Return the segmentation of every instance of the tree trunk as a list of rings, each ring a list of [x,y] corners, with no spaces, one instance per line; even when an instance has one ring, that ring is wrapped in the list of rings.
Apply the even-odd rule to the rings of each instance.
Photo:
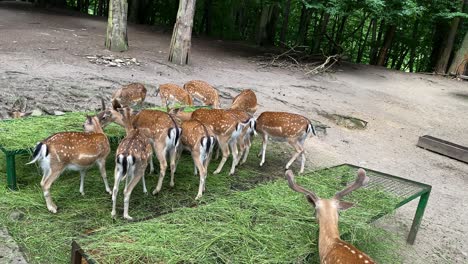
[[[308,30],[308,26],[310,22],[311,16],[312,13],[310,9],[306,9],[308,8],[303,4],[302,5],[301,15],[300,19],[298,33],[297,38],[296,45],[300,45],[304,44],[304,41],[307,37]]]
[[[336,44],[333,49],[332,54],[340,53],[344,51],[342,50],[338,50],[339,47],[341,47],[341,43],[343,35],[345,25],[348,18],[348,16],[347,15],[342,17],[341,22],[339,26],[336,34],[335,41]],[[339,46],[336,46],[337,45]]]
[[[282,20],[283,18],[282,25],[280,35],[280,43],[281,45],[285,45],[286,39],[286,34],[288,30],[289,18],[291,2],[291,0],[286,0],[286,3],[283,11]]]
[[[133,23],[138,23],[139,13],[139,0],[131,0],[130,5],[129,11],[129,15],[128,20]]]
[[[193,16],[194,18],[196,0],[180,0],[176,23],[175,23],[172,37],[170,47],[169,56],[168,60],[171,62],[182,65],[189,63],[190,52],[191,48],[191,38],[193,23]]]
[[[276,3],[271,5],[267,5],[263,7],[260,19],[258,23],[256,35],[256,43],[259,45],[274,44],[274,38],[275,30],[275,26],[277,19],[278,13],[278,9]]]
[[[77,4],[76,9],[77,10],[80,12],[82,11],[82,4],[83,0],[77,0]]]
[[[361,63],[364,51],[364,49],[365,49],[369,34],[371,30],[371,26],[375,25],[375,18],[373,18],[369,24],[366,35],[361,45],[361,41],[359,44],[358,53],[356,61],[356,63]]]
[[[409,71],[412,72],[413,72],[415,58],[416,56],[416,48],[419,44],[418,37],[418,33],[417,35],[419,24],[419,20],[416,20],[414,25],[413,27],[413,31],[411,44],[410,49],[410,58],[408,63]]]
[[[378,48],[381,42],[381,38],[382,36],[383,30],[385,23],[383,19],[382,19],[379,26],[379,30],[377,35],[376,35],[377,25],[377,21],[375,21],[375,24],[373,30],[373,45],[371,49],[370,60],[370,64],[372,65],[376,65],[377,58],[378,52]]]
[[[404,48],[403,52],[400,55],[400,57],[397,62],[395,66],[395,69],[400,70],[409,51],[409,48]]]
[[[457,31],[460,19],[461,18],[457,17],[452,20],[450,27],[450,30],[447,38],[442,49],[442,51],[435,68],[435,73],[440,74],[445,74],[446,72],[450,56],[452,52],[454,42]]]
[[[313,53],[317,53],[320,51],[320,47],[321,41],[326,31],[328,24],[330,16],[330,14],[326,12],[323,15],[323,17],[320,24],[320,30],[316,37],[316,38],[313,49]]]
[[[104,0],[98,0],[98,10],[97,12],[98,16],[103,16],[104,6]]]
[[[468,32],[466,32],[464,37],[463,42],[461,46],[457,52],[453,60],[449,69],[449,73],[451,74],[460,75],[468,75],[466,72],[468,69],[467,65],[468,61]]]
[[[83,10],[84,13],[89,14],[89,12],[90,0],[85,0],[85,2]]]
[[[206,33],[204,34],[209,35],[211,34],[212,14],[212,0],[205,0],[204,3],[204,11],[203,15],[200,29],[199,33]],[[238,21],[238,16],[239,14],[237,12],[236,17],[236,21]]]
[[[109,8],[107,30],[105,46],[110,50],[113,51],[124,51],[128,50],[127,25],[127,15],[128,7],[127,0],[110,0],[109,4]]]
[[[383,45],[380,50],[378,56],[376,64],[378,66],[384,66],[387,56],[388,51],[393,41],[394,36],[396,31],[396,25],[390,25],[386,32]]]

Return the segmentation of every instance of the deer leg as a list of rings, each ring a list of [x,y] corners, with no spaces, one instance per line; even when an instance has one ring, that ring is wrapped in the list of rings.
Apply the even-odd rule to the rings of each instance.
[[[237,144],[236,140],[234,140],[230,142],[229,143],[231,150],[233,159],[230,172],[229,175],[233,175],[235,172],[235,167],[237,166],[239,159],[238,154]]]
[[[83,197],[84,195],[84,179],[86,174],[86,170],[80,170],[80,192]]]
[[[206,175],[206,170],[200,157],[200,153],[196,151],[192,153],[193,160],[196,168],[198,168],[200,180],[199,185],[198,193],[195,199],[197,200],[201,198],[204,190]]]
[[[290,140],[288,141],[291,146],[293,146],[296,151],[296,152],[289,161],[286,165],[285,169],[289,169],[289,168],[296,159],[303,153],[303,149],[301,145],[296,141],[290,141]]]
[[[119,186],[119,184],[122,179],[123,175],[121,169],[120,171],[116,165],[114,172],[114,184],[112,194],[112,210],[111,214],[113,218],[116,216],[116,202]]]
[[[143,193],[147,195],[148,192],[147,191],[145,180],[145,175],[143,175],[142,178],[143,192]]]
[[[163,180],[164,179],[167,166],[166,155],[166,150],[164,147],[160,146],[157,145],[156,147],[157,149],[156,154],[158,158],[160,166],[160,173],[156,189],[153,191],[153,195],[161,191]]]
[[[247,138],[245,141],[247,142],[243,144],[245,144],[244,151],[242,155],[242,160],[240,164],[244,164],[246,161],[249,154],[251,145],[250,140],[250,138]]]
[[[170,163],[171,176],[170,183],[170,187],[174,187],[175,183],[174,182],[174,176],[176,169],[176,163],[177,153],[177,149],[175,146],[172,150],[171,148],[169,155]]]
[[[56,179],[58,178],[64,168],[61,166],[56,166],[58,167],[51,168],[50,171],[49,175],[45,178],[45,180],[41,182],[41,186],[43,190],[43,192],[47,207],[50,212],[55,213],[57,212],[57,207],[53,201],[51,197],[50,190],[51,186]]]
[[[264,166],[263,165],[265,161],[265,157],[266,149],[268,141],[268,136],[266,133],[262,135],[263,142],[262,143],[262,149],[260,155],[259,153],[259,157],[261,155],[262,158],[261,159],[260,166]]]
[[[152,159],[153,155],[152,154],[148,160],[148,162],[150,166],[150,173],[151,175],[154,171],[153,157]]]
[[[133,218],[128,214],[129,206],[129,202],[132,191],[138,182],[144,175],[144,174],[146,167],[147,161],[140,163],[136,166],[133,176],[130,181],[125,191],[124,192],[124,213],[123,217],[127,220],[133,220]]]
[[[97,163],[99,169],[105,185],[106,192],[110,194],[112,194],[112,193],[109,187],[108,183],[106,170],[105,165],[105,159],[101,159],[103,160],[98,160]]]
[[[214,172],[214,174],[219,174],[223,167],[229,156],[229,148],[228,144],[224,141],[219,140],[219,148],[221,149],[223,156],[220,163],[219,164],[217,168]]]
[[[196,176],[198,173],[197,166],[195,161],[195,157],[194,160],[194,175]]]

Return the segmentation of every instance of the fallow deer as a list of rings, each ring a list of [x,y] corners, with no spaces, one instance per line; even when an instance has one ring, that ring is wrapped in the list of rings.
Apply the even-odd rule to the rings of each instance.
[[[181,130],[172,116],[165,112],[154,110],[145,109],[132,117],[132,123],[135,128],[148,128],[151,134],[150,142],[156,155],[160,165],[160,173],[157,186],[153,192],[154,195],[161,190],[163,179],[164,179],[167,167],[167,156],[169,156],[171,173],[170,187],[174,187],[174,175],[176,168],[177,147],[180,139]],[[97,114],[102,125],[105,126],[110,123],[113,122],[125,127],[122,114],[115,110],[109,108]],[[150,164],[152,166],[151,161]]]
[[[211,106],[216,109],[220,108],[219,96],[216,89],[206,82],[199,80],[193,80],[186,83],[183,88],[191,95],[193,99],[199,101],[205,105]]]
[[[166,106],[174,103],[175,102],[181,103],[181,104],[190,106],[194,105],[191,97],[189,93],[181,87],[175,84],[172,84],[168,83],[166,84],[161,84],[157,93],[156,92],[156,97],[159,94],[161,98],[162,105],[166,105]]]
[[[238,118],[228,111],[221,109],[198,109],[192,113],[191,118],[199,121],[210,128],[216,136],[217,141],[222,152],[222,159],[214,173],[217,174],[221,171],[230,153],[229,146],[231,149],[233,160],[230,172],[230,176],[234,174],[236,165],[238,164],[239,160],[237,148],[237,139],[245,126],[249,124],[250,120],[246,120],[245,122],[241,122]]]
[[[14,103],[10,111],[7,112],[10,117],[14,119],[25,117],[26,117],[32,114],[32,112],[26,112],[27,106],[27,99],[22,97],[19,97]]]
[[[344,196],[361,187],[366,185],[369,180],[365,172],[362,168],[358,170],[358,176],[355,182],[336,194],[332,199],[320,199],[314,192],[310,191],[295,183],[293,174],[291,170],[286,171],[286,177],[290,188],[297,192],[303,193],[306,197],[308,202],[314,206],[319,227],[319,250],[320,262],[324,264],[331,263],[368,264],[376,263],[370,257],[352,245],[340,239],[338,227],[338,210],[345,210],[353,206],[353,203],[341,201]]]
[[[126,107],[131,107],[137,105],[142,106],[146,96],[147,91],[144,85],[140,83],[131,83],[123,86],[117,90],[112,94],[112,105],[114,109]]]
[[[205,188],[207,173],[208,166],[215,141],[215,136],[213,132],[209,129],[201,122],[197,120],[191,120],[185,121],[181,124],[182,130],[181,141],[184,148],[190,151],[194,162],[194,171],[196,176],[198,169],[200,180],[198,193],[195,199],[201,198]]]
[[[146,193],[146,187],[144,181],[144,175],[148,162],[152,156],[152,149],[149,138],[151,134],[149,130],[145,128],[135,129],[132,124],[131,110],[127,108],[123,110],[123,120],[128,135],[121,141],[116,151],[115,160],[116,164],[114,174],[114,185],[112,195],[112,217],[116,217],[116,201],[119,188],[119,184],[124,178],[126,179],[124,191],[124,218],[128,220],[132,220],[128,213],[130,196],[134,187],[142,178],[143,182],[144,193]]]
[[[257,103],[257,99],[255,93],[250,89],[246,89],[242,91],[241,92],[241,93],[234,98],[232,104],[230,108],[233,109],[241,110],[245,111],[251,115],[254,115],[256,111],[258,106]]]
[[[104,133],[97,117],[92,117],[88,116],[86,121],[83,125],[85,132],[63,132],[55,134],[37,144],[35,148],[32,161],[26,164],[31,164],[39,160],[43,173],[41,183],[48,210],[53,213],[57,213],[57,207],[51,198],[50,189],[53,183],[65,169],[78,170],[81,176],[80,187],[80,193],[84,196],[84,179],[86,172],[93,164],[97,164],[104,182],[106,191],[111,195],[111,191],[108,185],[105,165],[106,159],[110,151],[109,141]]]
[[[263,112],[256,120],[255,127],[255,131],[260,134],[261,134],[263,142],[261,152],[257,155],[263,157],[261,158],[260,167],[265,163],[265,155],[268,139],[270,137],[280,140],[285,140],[294,148],[296,152],[285,166],[287,170],[293,162],[301,155],[301,166],[300,173],[303,173],[305,164],[305,155],[303,146],[306,139],[310,134],[316,135],[315,129],[311,122],[308,119],[301,115],[283,112]]]
[[[255,123],[255,118],[244,110],[236,109],[226,109],[226,111],[234,115],[237,119],[243,123],[248,123],[248,125],[243,128],[240,134],[237,139],[237,144],[239,147],[239,151],[240,155],[239,160],[239,164],[245,163],[249,153],[251,145],[251,138],[254,133],[253,127]]]

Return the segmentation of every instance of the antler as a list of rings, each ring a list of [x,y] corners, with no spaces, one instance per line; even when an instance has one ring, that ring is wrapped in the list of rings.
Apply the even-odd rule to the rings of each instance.
[[[341,191],[335,194],[334,199],[341,200],[344,196],[361,187],[367,185],[367,184],[369,181],[369,177],[366,176],[366,173],[364,169],[360,168],[358,171],[358,176],[355,182],[347,187]]]
[[[101,106],[102,110],[101,108],[102,111],[106,110],[105,102],[103,97],[101,97]]]
[[[305,195],[310,197],[314,202],[316,202],[320,199],[319,198],[314,192],[310,191],[295,183],[294,179],[294,175],[291,170],[287,170],[285,174],[286,178],[287,178],[289,187],[295,191],[298,192],[305,194]]]

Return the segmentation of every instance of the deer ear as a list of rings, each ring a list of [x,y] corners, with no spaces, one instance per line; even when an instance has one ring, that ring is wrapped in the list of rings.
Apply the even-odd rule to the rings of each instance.
[[[316,207],[316,201],[312,198],[314,197],[309,196],[311,195],[306,195],[307,201],[315,207]]]
[[[338,201],[338,208],[339,210],[343,210],[343,211],[348,209],[354,206],[354,203],[343,201]]]

